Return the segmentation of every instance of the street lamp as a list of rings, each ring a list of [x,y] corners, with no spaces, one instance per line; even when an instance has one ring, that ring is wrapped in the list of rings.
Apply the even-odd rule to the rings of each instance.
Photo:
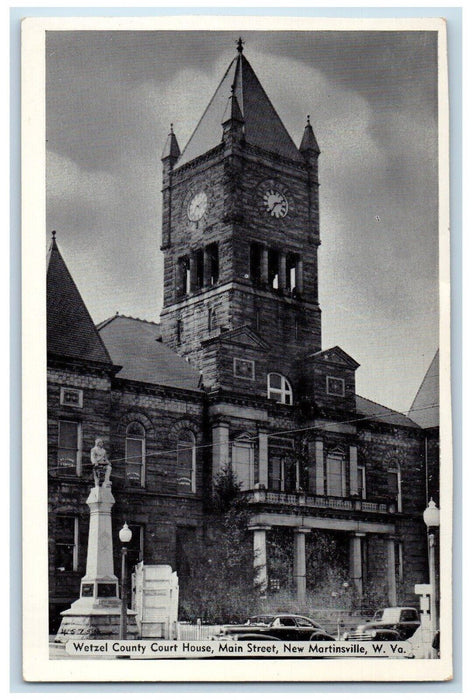
[[[438,627],[438,618],[436,580],[436,539],[435,528],[438,528],[440,524],[440,512],[432,498],[423,514],[424,521],[427,527],[428,539],[429,571],[429,579],[431,590],[431,621],[432,635],[434,636]]]
[[[120,627],[120,639],[127,639],[127,589],[126,566],[127,547],[125,545],[130,542],[132,536],[132,532],[129,528],[126,521],[119,533],[119,540],[123,543],[122,550],[121,585],[121,604]]]

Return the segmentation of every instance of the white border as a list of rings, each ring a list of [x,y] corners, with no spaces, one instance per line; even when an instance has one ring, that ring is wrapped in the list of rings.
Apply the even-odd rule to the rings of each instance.
[[[25,467],[23,486],[23,620],[24,679],[31,681],[249,681],[340,681],[446,680],[452,677],[452,603],[451,594],[452,548],[452,480],[451,476],[452,456],[450,365],[449,193],[448,186],[449,173],[446,41],[446,24],[444,20],[433,18],[361,19],[225,16],[170,17],[58,18],[32,18],[22,21],[22,242],[22,286],[23,308],[22,341],[23,359],[23,463]],[[47,579],[47,558],[45,554],[47,527],[46,383],[45,266],[38,263],[44,259],[45,193],[45,113],[44,96],[45,74],[45,30],[203,30],[230,29],[236,26],[241,30],[293,31],[298,30],[400,30],[404,31],[425,30],[438,31],[439,67],[439,162],[441,167],[439,219],[440,239],[440,337],[441,471],[441,580],[442,602],[441,660],[390,660],[385,663],[348,660],[305,662],[294,664],[292,660],[255,660],[242,666],[240,661],[212,660],[211,665],[204,661],[149,661],[145,664],[132,661],[50,661],[48,648]]]

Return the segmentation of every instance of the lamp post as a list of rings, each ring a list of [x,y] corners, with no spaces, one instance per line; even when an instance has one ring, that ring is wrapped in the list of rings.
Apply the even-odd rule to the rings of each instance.
[[[342,587],[339,593],[334,591],[331,593],[334,603],[338,597],[342,597],[338,604],[343,604],[344,602],[343,598],[343,594],[346,594],[349,587],[349,582],[343,582]],[[337,622],[337,639],[340,640],[341,636],[341,621],[342,623],[341,615],[341,611],[338,607]]]
[[[119,538],[123,545],[121,550],[122,554],[121,579],[121,604],[120,627],[120,639],[127,639],[127,589],[126,566],[127,547],[125,545],[131,541],[132,533],[125,521],[125,523],[119,533]]]
[[[424,521],[427,527],[428,545],[429,569],[429,580],[431,591],[431,625],[433,638],[438,628],[438,606],[436,580],[436,534],[435,530],[439,527],[440,521],[440,512],[432,498],[423,514]]]

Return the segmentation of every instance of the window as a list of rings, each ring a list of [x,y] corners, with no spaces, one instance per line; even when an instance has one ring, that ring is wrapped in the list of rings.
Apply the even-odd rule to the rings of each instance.
[[[357,470],[357,492],[360,497],[365,500],[366,498],[366,480],[365,467],[358,465]]]
[[[200,288],[203,287],[204,281],[204,256],[203,251],[204,250],[200,249],[196,251],[195,250],[193,263],[195,267],[195,281],[194,283],[196,288]]]
[[[262,278],[261,259],[262,261],[262,246],[258,243],[252,242],[250,245],[250,278],[253,282],[260,283]]]
[[[72,421],[59,420],[58,425],[58,462],[59,474],[73,474],[80,475],[81,467],[81,428],[80,423]]]
[[[279,289],[279,255],[277,251],[269,248],[268,255],[268,274],[269,288],[275,289]]]
[[[395,462],[391,462],[388,468],[388,473],[387,477],[388,481],[388,490],[389,494],[396,500],[397,508],[397,512],[402,512],[402,503],[401,480],[401,472],[399,464]]]
[[[178,278],[177,291],[179,296],[184,296],[190,292],[190,261],[188,255],[178,259],[177,270],[178,274]]]
[[[268,374],[268,380],[267,384],[268,388],[268,398],[276,400],[279,403],[292,405],[293,401],[293,394],[291,386],[288,380],[282,375],[274,372]]]
[[[208,257],[209,277],[208,283],[211,285],[217,284],[219,277],[219,252],[217,243],[213,243],[208,245],[206,249],[206,253]]]
[[[208,311],[208,332],[210,333],[215,330],[217,326],[216,311],[214,308],[209,308]]]
[[[297,277],[298,255],[293,254],[289,253],[286,258],[286,280],[287,288],[293,293],[297,291]]]
[[[326,380],[327,394],[330,395],[344,397],[345,395],[345,386],[344,379],[335,377],[327,376]]]
[[[295,491],[299,488],[300,484],[299,464],[294,454],[294,446],[292,440],[281,438],[271,438],[269,442],[268,483],[269,490],[278,491]]]
[[[69,516],[57,515],[55,526],[55,569],[59,572],[70,572],[77,571],[78,565],[78,518],[74,516]]]
[[[188,430],[180,430],[177,441],[177,483],[178,493],[195,493],[196,489],[196,456],[195,437],[192,431]]]
[[[125,459],[125,466],[126,480],[131,484],[144,486],[145,454],[145,429],[139,422],[135,421],[128,425],[126,432]]]
[[[345,464],[343,455],[334,453],[327,456],[326,469],[326,492],[328,496],[343,497],[346,495],[345,488]]]
[[[239,440],[234,442],[232,448],[232,468],[237,481],[239,483],[242,490],[252,489],[254,484],[254,446],[249,440]]]
[[[255,364],[253,360],[248,360],[240,358],[234,358],[233,365],[233,373],[234,377],[242,379],[251,380],[255,380]]]
[[[65,406],[69,406],[83,408],[83,391],[78,389],[63,387],[61,387],[60,394],[60,404]]]

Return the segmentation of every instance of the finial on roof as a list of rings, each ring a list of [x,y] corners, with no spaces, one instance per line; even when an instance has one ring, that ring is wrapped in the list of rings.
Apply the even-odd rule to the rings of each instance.
[[[244,49],[243,48],[245,42],[243,42],[241,37],[239,37],[239,38],[236,43],[237,43],[237,50],[241,55]]]
[[[173,124],[171,121],[170,126],[170,133],[174,133],[173,130]]]
[[[56,239],[56,232],[54,229],[52,232],[52,240],[55,241]]]
[[[310,115],[307,115],[307,125],[310,125]]]

